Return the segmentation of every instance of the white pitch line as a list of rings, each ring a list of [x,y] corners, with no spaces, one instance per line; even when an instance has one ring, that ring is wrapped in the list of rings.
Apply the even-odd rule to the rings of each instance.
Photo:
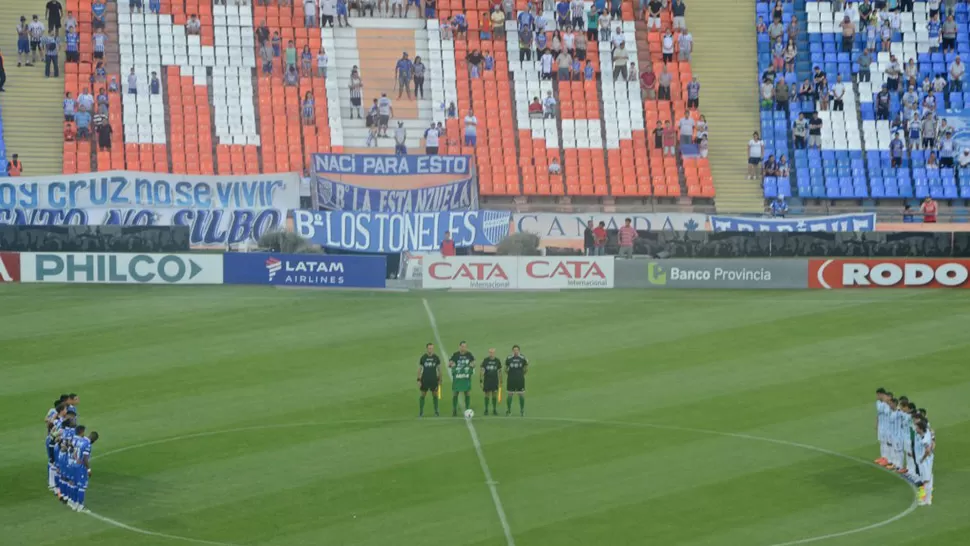
[[[494,480],[486,460],[477,432],[471,419],[465,419],[465,423],[470,435],[482,470],[489,488],[491,496],[507,542],[507,546],[515,546],[515,541]],[[435,317],[427,299],[421,298],[436,341],[439,347],[444,351],[444,346],[437,326]]]
[[[240,546],[233,543],[212,541],[162,533],[146,530],[123,523],[87,510],[82,513],[115,527],[139,534],[172,540],[201,544],[212,546]]]

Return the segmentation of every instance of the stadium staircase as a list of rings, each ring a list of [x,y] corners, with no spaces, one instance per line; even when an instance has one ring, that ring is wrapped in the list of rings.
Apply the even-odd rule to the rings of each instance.
[[[17,67],[16,27],[22,15],[30,19],[33,14],[44,16],[44,4],[19,0],[0,1],[0,42],[3,46],[4,63],[7,75],[6,92],[0,94],[0,105],[4,110],[4,138],[8,158],[17,153],[24,166],[24,176],[30,176],[61,173],[62,149],[57,143],[62,140],[62,126],[63,116],[61,106],[63,94],[62,86],[63,70],[59,79],[44,77],[44,65],[42,59],[32,67]],[[64,59],[63,51],[58,59],[63,63]]]
[[[748,180],[746,176],[747,143],[758,128],[759,118],[757,103],[758,87],[750,82],[757,82],[757,73],[751,65],[752,44],[756,35],[748,4],[728,3],[718,0],[687,0],[687,24],[695,38],[695,52],[691,65],[701,84],[701,107],[710,127],[709,159],[717,193],[716,207],[719,212],[744,213],[763,213],[762,190],[758,181]]]
[[[329,76],[336,79],[339,96],[339,111],[344,134],[345,152],[394,153],[393,132],[397,125],[395,121],[402,121],[408,133],[407,144],[409,153],[423,153],[422,136],[432,121],[434,108],[442,109],[441,105],[433,105],[430,77],[426,78],[425,89],[427,99],[411,101],[405,93],[399,100],[395,71],[396,63],[406,51],[411,61],[419,55],[426,65],[430,64],[428,41],[425,19],[355,18],[351,28],[324,29],[325,34],[332,31],[336,48],[330,55],[331,61]],[[366,149],[368,130],[364,120],[350,117],[349,83],[352,66],[358,66],[364,85],[361,113],[365,116],[374,101],[384,93],[392,100],[395,115],[388,129],[389,138],[379,138],[377,148]]]

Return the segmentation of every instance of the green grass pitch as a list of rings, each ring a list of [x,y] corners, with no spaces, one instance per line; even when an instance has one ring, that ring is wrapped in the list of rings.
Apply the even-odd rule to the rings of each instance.
[[[835,534],[816,543],[830,545],[963,545],[970,531],[966,508],[970,502],[970,299],[958,292],[672,292],[596,291],[546,294],[397,293],[331,292],[240,287],[67,287],[0,285],[0,543],[6,545],[136,546],[201,543],[241,545],[507,545],[502,528],[465,422],[451,417],[447,382],[441,417],[418,420],[417,358],[433,334],[421,300],[427,298],[449,352],[464,338],[480,361],[493,345],[503,359],[515,342],[531,360],[526,418],[482,416],[482,395],[473,391],[474,424],[517,546],[622,545],[782,545]],[[908,396],[927,409],[938,439],[934,506],[912,510],[913,490],[902,480],[866,462],[876,458],[873,392],[879,385]],[[95,447],[87,506],[95,513],[150,535],[67,510],[46,491],[42,417],[58,393],[78,391],[80,421],[103,435]]]

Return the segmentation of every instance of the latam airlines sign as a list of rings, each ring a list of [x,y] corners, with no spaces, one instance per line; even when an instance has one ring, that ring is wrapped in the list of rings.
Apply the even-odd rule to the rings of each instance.
[[[842,260],[809,260],[809,287],[827,289],[856,288],[970,288],[970,259],[844,259]]]
[[[466,256],[430,259],[423,259],[422,287],[432,289],[443,288],[485,290],[520,289],[532,290],[555,289],[614,288],[614,257],[510,257]]]

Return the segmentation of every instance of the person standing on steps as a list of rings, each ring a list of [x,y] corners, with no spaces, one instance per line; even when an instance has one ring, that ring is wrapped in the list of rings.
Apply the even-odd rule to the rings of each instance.
[[[402,52],[402,58],[397,61],[395,68],[395,77],[397,82],[398,94],[398,99],[402,99],[402,95],[406,93],[408,98],[412,98],[410,86],[413,69],[413,63],[409,58],[407,52]]]
[[[387,138],[388,136],[387,132],[390,118],[393,116],[393,107],[391,99],[387,97],[386,93],[382,93],[377,105],[378,107],[378,128],[380,137]]]
[[[17,42],[18,56],[18,62],[17,66],[20,67],[26,64],[26,66],[32,66],[32,64],[29,56],[30,52],[29,29],[25,16],[21,16],[20,21],[17,26],[17,32],[18,38]]]
[[[79,48],[80,36],[76,28],[72,26],[71,27],[67,27],[65,36],[66,48],[65,56],[68,63],[80,63],[80,57]]]
[[[19,161],[19,154],[13,154],[12,159],[8,162],[7,167],[7,175],[11,177],[18,177],[22,175],[24,169],[22,162]]]
[[[363,82],[360,76],[358,67],[356,65],[352,67],[349,86],[351,108],[350,110],[351,118],[353,118],[356,112],[358,120],[363,118],[361,111],[362,97]]]
[[[42,48],[42,42],[45,35],[44,25],[39,21],[37,15],[33,15],[32,20],[28,27],[30,39],[31,61],[27,66],[33,66],[34,63],[38,62],[37,57],[39,53],[42,59],[44,55],[44,51]]]
[[[51,68],[53,65],[53,75],[55,78],[59,77],[58,41],[53,32],[49,32],[42,41],[45,58],[45,77],[49,78],[51,75]]]
[[[59,32],[61,28],[61,20],[63,12],[63,7],[58,0],[49,0],[46,5],[45,12],[45,16],[48,23],[48,32],[54,32],[55,37],[59,37]]]
[[[414,99],[418,99],[420,94],[420,99],[425,99],[424,84],[426,72],[427,69],[420,56],[416,56],[413,65]]]

